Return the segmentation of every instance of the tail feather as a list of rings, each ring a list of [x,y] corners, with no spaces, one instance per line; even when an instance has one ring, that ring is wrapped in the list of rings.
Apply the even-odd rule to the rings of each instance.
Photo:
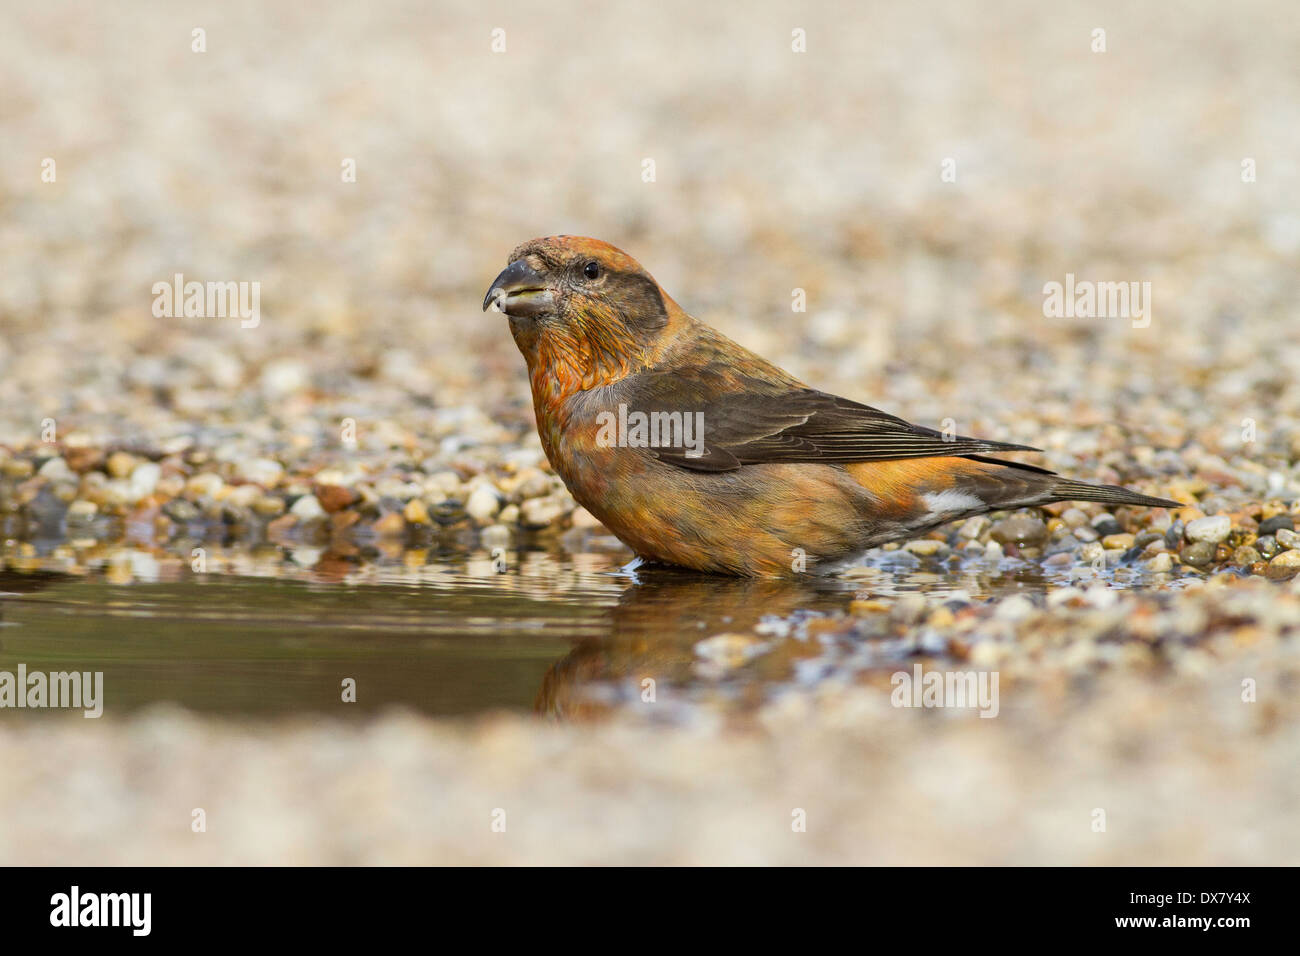
[[[1062,479],[1050,487],[1050,492],[1057,501],[1086,501],[1110,504],[1168,508],[1175,509],[1185,507],[1182,503],[1135,492],[1119,486],[1091,484],[1084,482],[1067,479]]]
[[[982,477],[987,492],[982,497],[992,509],[1066,501],[1085,501],[1116,505],[1128,505],[1148,507],[1181,508],[1183,503],[1143,494],[1115,485],[1093,484],[1063,477],[1046,469],[1037,466],[979,456],[967,456],[972,460],[1003,467],[995,471],[986,471]],[[1002,486],[1003,493],[999,496],[997,486]]]

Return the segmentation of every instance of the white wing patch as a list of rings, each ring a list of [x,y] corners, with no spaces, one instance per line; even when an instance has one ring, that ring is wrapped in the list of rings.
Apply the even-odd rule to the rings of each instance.
[[[922,494],[922,500],[932,515],[937,516],[962,513],[973,510],[984,510],[987,506],[981,499],[970,493],[952,490]]]

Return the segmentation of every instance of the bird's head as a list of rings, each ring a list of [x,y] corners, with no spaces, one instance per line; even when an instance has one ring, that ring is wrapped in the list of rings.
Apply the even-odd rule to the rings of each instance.
[[[659,337],[678,308],[637,261],[606,242],[585,237],[559,236],[535,239],[520,245],[511,253],[508,266],[495,278],[482,303],[485,311],[494,306],[508,316],[511,332],[528,364],[535,386],[542,374],[556,377],[561,383],[586,389],[615,381],[636,368],[649,363]]]

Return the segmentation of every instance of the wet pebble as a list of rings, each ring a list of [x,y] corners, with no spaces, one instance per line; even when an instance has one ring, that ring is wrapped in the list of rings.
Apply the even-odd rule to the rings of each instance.
[[[970,518],[963,522],[958,531],[958,537],[962,539],[971,540],[979,539],[991,526],[991,520],[986,515],[979,515]]]
[[[298,498],[290,508],[290,513],[301,521],[310,521],[324,518],[326,513],[320,502],[314,495],[308,494]]]
[[[1186,538],[1192,542],[1216,544],[1227,539],[1231,531],[1232,526],[1230,518],[1224,515],[1218,515],[1194,520],[1187,524],[1185,531]]]
[[[1300,550],[1288,550],[1279,554],[1268,563],[1266,572],[1269,577],[1277,579],[1286,579],[1294,576],[1300,572]]]
[[[477,523],[484,524],[491,522],[497,515],[501,508],[501,494],[489,484],[480,484],[471,493],[466,501],[465,506],[466,513]]]
[[[244,480],[259,484],[265,489],[272,489],[279,483],[284,473],[284,468],[280,463],[272,459],[262,457],[243,460],[238,463],[235,470],[237,475]]]
[[[1202,541],[1188,545],[1181,553],[1181,560],[1188,565],[1199,568],[1206,567],[1215,559],[1215,545],[1209,542]]]
[[[1232,563],[1238,565],[1248,567],[1262,560],[1261,554],[1254,547],[1248,546],[1241,546],[1234,550],[1232,557]]]
[[[1291,516],[1284,514],[1280,514],[1266,519],[1260,522],[1257,533],[1262,536],[1267,535],[1272,535],[1281,530],[1294,531],[1294,522]]]
[[[1115,518],[1108,514],[1103,514],[1096,517],[1092,522],[1092,526],[1099,536],[1103,538],[1110,536],[1122,534],[1124,529]]]
[[[130,476],[138,461],[136,457],[126,452],[118,451],[109,455],[106,462],[107,473],[114,478],[124,479]]]
[[[420,498],[412,498],[403,509],[403,517],[407,523],[415,525],[426,525],[432,523],[428,508]]]
[[[932,539],[918,539],[905,543],[904,548],[913,554],[923,557],[928,557],[943,554],[949,550],[947,545],[940,541]]]
[[[1145,562],[1144,569],[1151,573],[1166,573],[1172,570],[1173,563],[1171,555],[1167,552],[1160,552]]]
[[[72,471],[63,457],[56,456],[47,460],[36,473],[51,481],[57,481],[66,480],[73,477]]]
[[[994,540],[1002,544],[1015,543],[1035,543],[1043,541],[1047,535],[1046,525],[1040,518],[1029,515],[1015,515],[1000,521],[993,525],[991,535]]]
[[[153,494],[161,476],[161,467],[157,463],[146,461],[138,464],[133,470],[129,479],[130,494],[133,501],[137,501]]]
[[[537,530],[543,529],[557,523],[569,513],[571,507],[566,500],[558,496],[549,496],[544,498],[536,498],[525,501],[520,507],[520,523],[527,528]]]
[[[1280,528],[1276,532],[1274,537],[1279,547],[1283,549],[1294,550],[1300,549],[1300,535],[1284,528]]]

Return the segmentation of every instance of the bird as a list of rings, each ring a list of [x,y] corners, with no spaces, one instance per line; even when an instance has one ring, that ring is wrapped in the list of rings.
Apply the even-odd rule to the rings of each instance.
[[[944,524],[990,512],[1069,501],[1179,509],[1180,503],[1116,487],[1073,480],[1037,466],[991,456],[1039,448],[957,435],[914,424],[870,406],[813,388],[687,313],[635,259],[604,240],[559,234],[517,245],[484,297],[482,309],[503,312],[525,362],[542,449],[573,498],[641,559],[708,573],[766,577],[838,571],[884,543],[918,537]]]

